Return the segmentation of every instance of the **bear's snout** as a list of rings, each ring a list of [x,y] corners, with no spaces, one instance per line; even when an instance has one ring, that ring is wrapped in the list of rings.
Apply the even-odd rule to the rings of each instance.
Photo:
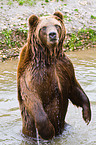
[[[50,41],[56,40],[56,32],[50,32],[49,35]]]

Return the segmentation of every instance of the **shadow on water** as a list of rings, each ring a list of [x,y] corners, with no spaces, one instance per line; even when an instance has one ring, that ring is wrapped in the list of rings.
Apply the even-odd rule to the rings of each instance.
[[[92,49],[90,50],[67,53],[67,54],[72,61],[74,65],[76,74],[76,76],[81,85],[87,94],[91,102],[92,114],[92,119],[91,123],[87,126],[83,120],[82,117],[82,110],[72,105],[70,101],[66,118],[66,122],[69,124],[66,128],[62,135],[48,142],[40,141],[39,142],[39,143],[35,141],[30,138],[24,136],[21,132],[22,126],[20,113],[19,106],[17,98],[16,79],[16,72],[18,60],[7,61],[5,62],[0,62],[0,144],[15,145],[36,145],[65,145],[82,145],[80,144],[87,145],[95,145],[96,143],[96,49]]]

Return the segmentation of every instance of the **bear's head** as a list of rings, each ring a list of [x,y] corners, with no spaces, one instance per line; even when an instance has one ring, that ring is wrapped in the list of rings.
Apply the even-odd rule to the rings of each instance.
[[[44,52],[46,50],[44,49],[48,49],[49,53],[53,54],[53,50],[56,54],[57,53],[62,49],[62,45],[65,37],[65,29],[63,21],[63,15],[59,12],[55,12],[54,14],[50,16],[38,17],[35,15],[30,16],[29,21],[29,43],[32,44],[33,48],[34,49],[35,46],[35,50],[34,51],[33,49],[33,53],[39,49],[42,49],[42,47]]]

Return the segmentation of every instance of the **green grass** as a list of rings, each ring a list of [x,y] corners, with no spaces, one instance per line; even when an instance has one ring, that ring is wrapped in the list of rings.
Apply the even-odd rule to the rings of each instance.
[[[2,47],[3,49],[3,47],[7,49],[13,48],[16,47],[21,47],[23,43],[23,46],[26,40],[27,40],[27,36],[28,30],[20,28],[16,30],[8,30],[6,29],[1,32],[2,42],[0,42],[0,44]]]
[[[78,9],[74,9],[74,11],[78,12]]]
[[[27,31],[26,26],[25,24],[25,28],[21,28],[14,30],[7,30],[9,29],[3,30],[0,34],[0,36],[2,41],[0,43],[0,53],[1,51],[2,55],[5,55],[7,59],[7,54],[8,56],[9,54],[11,58],[11,54],[14,54],[15,57],[16,54],[19,55],[20,48],[26,43],[27,39],[28,29]],[[85,48],[85,49],[94,47],[95,45],[96,47],[96,31],[92,29],[83,29],[79,30],[76,34],[76,32],[69,34],[67,34],[67,36],[66,40],[64,44],[64,51],[72,51],[80,49],[81,50]],[[12,51],[12,52],[10,51],[11,49]],[[14,50],[15,47],[15,52]]]
[[[4,38],[4,43],[8,46],[9,46],[10,49],[11,45],[11,40],[10,39],[12,32],[11,30],[3,30],[2,33],[3,34],[5,39]]]
[[[33,4],[37,4],[35,3],[41,0],[14,0],[17,1],[19,4],[20,5],[28,4],[32,6]],[[42,2],[46,2],[47,3],[53,0],[42,0]],[[56,2],[59,2],[59,0],[56,0]],[[9,0],[9,4],[10,3],[12,2]],[[64,4],[65,7],[67,4]],[[63,1],[65,0],[60,0]]]
[[[96,19],[96,16],[91,15],[91,19]]]
[[[64,6],[67,6],[67,4],[64,4]]]
[[[86,48],[91,47],[94,45],[96,45],[96,31],[92,29],[82,29],[80,30],[76,33],[69,34],[67,37],[66,43],[64,44],[64,48],[69,51],[74,51],[74,50]]]
[[[8,0],[8,3],[7,4],[11,6],[13,3],[11,0]]]
[[[66,15],[64,15],[64,19],[67,19],[69,17]]]
[[[18,5],[28,4],[32,6],[34,3],[35,5],[36,0],[15,0],[20,4]]]
[[[78,31],[78,35],[82,36],[82,34],[85,34],[86,38],[91,40],[92,42],[96,42],[96,31],[92,29],[80,29],[82,30]]]

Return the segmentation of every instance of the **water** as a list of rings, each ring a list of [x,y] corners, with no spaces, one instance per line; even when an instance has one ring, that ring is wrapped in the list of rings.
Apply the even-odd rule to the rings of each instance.
[[[37,145],[39,145],[39,138],[38,129],[36,128],[37,140]]]
[[[81,109],[74,106],[70,102],[66,118],[66,122],[69,124],[66,128],[62,135],[48,142],[41,142],[43,141],[36,142],[29,138],[24,137],[21,132],[22,128],[22,125],[20,113],[19,106],[17,98],[16,81],[16,72],[18,60],[12,60],[4,62],[0,62],[0,145],[51,145],[96,145],[96,49],[92,49],[90,50],[67,53],[68,57],[69,56],[73,63],[75,68],[76,76],[81,85],[87,94],[91,102],[92,114],[92,120],[89,125],[86,125],[82,118],[82,111]]]

